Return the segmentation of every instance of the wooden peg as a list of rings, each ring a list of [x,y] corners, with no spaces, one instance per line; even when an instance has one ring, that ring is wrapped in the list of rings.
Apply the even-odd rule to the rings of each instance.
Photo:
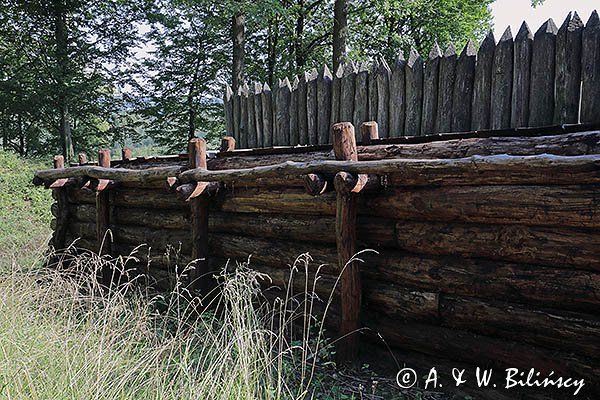
[[[125,147],[123,148],[122,149],[122,160],[125,161],[130,161],[132,158],[133,160],[132,150],[129,148]]]
[[[378,125],[376,121],[370,121],[368,122],[363,122],[360,127],[362,140],[362,145],[367,145],[371,144],[373,140],[379,139]]]
[[[234,151],[235,149],[236,142],[234,138],[230,136],[226,136],[222,139],[221,143],[220,152],[225,152]]]

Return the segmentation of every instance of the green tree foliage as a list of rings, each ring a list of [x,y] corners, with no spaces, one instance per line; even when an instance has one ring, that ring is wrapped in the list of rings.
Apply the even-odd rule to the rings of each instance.
[[[92,146],[110,142],[112,130],[111,117],[123,108],[124,97],[117,91],[129,78],[124,68],[138,39],[137,26],[141,13],[136,2],[117,0],[105,0],[94,2],[79,0],[32,0],[26,1],[0,0],[0,86],[0,122],[4,148],[17,148],[21,154],[57,152],[59,148],[70,159],[74,149],[85,150]]]
[[[442,48],[452,43],[459,49],[470,39],[478,42],[491,27],[492,16],[489,6],[494,0],[361,0],[354,3],[350,13],[350,57],[356,59],[371,59],[375,57],[383,57],[391,61],[398,53],[407,54],[413,46],[423,55],[427,55],[436,40]]]

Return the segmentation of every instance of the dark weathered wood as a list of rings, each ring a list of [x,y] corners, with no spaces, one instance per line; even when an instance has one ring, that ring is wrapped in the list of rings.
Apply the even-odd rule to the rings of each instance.
[[[378,62],[377,60],[372,63],[369,69],[368,84],[368,120],[376,121],[377,117],[377,97],[378,99],[377,90],[377,83],[376,79],[378,67]]]
[[[555,92],[554,123],[558,124],[567,123],[575,123],[579,122],[579,107],[581,91],[581,70],[582,48],[582,36],[584,25],[577,13],[575,12],[572,18],[570,12],[558,31],[556,41],[555,78]]]
[[[376,79],[377,85],[377,119],[379,127],[379,130],[381,137],[385,138],[389,137],[389,125],[390,109],[389,111],[390,93],[389,88],[391,76],[391,71],[384,58],[382,58],[379,63]]]
[[[291,99],[291,93],[292,89],[289,80],[286,78],[280,81],[278,89],[276,93],[276,133],[273,144],[275,146],[283,146],[290,145],[290,116],[289,112]]]
[[[236,142],[234,138],[230,136],[225,136],[221,141],[220,152],[224,152],[231,151],[235,150],[235,146]]]
[[[299,144],[299,136],[298,113],[298,91],[299,79],[296,75],[291,83],[291,91],[289,109],[288,111],[289,115],[289,141],[288,145],[295,146]]]
[[[513,60],[514,50],[512,34],[508,26],[496,46],[494,54],[492,74],[491,102],[490,115],[490,125],[491,129],[503,129],[511,126],[512,82],[513,84]]]
[[[232,122],[233,130],[232,135],[238,142],[240,139],[240,134],[239,130],[241,119],[241,97],[239,89],[232,95]]]
[[[356,76],[358,71],[354,62],[349,61],[344,64],[344,74],[341,81],[340,113],[339,116],[341,122],[352,122],[353,120],[355,85]]]
[[[476,59],[476,50],[471,40],[469,40],[462,51],[457,61],[456,68],[456,78],[453,92],[452,111],[452,131],[455,132],[469,131],[471,123],[471,106],[473,95],[474,80]]]
[[[420,130],[422,109],[423,87],[423,62],[421,57],[416,50],[412,48],[405,68],[406,96],[406,109],[404,134],[408,136],[419,136]]]
[[[586,24],[582,36],[582,77],[581,112],[581,122],[595,122],[600,121],[600,84],[600,19],[596,10],[594,10]]]
[[[584,376],[594,382],[598,374],[590,362],[583,357],[578,358],[565,352],[555,351],[550,352],[539,347],[504,339],[499,339],[464,331],[430,325],[396,321],[384,316],[380,316],[375,313],[366,314],[366,325],[375,327],[382,337],[389,345],[437,356],[441,354],[453,360],[479,365],[483,362],[488,368],[503,370],[508,367],[517,368],[523,371],[528,371],[532,368],[543,376],[547,376],[552,372],[558,376]],[[571,391],[567,396],[573,396]],[[565,363],[566,358],[569,362]]]
[[[302,145],[308,145],[307,108],[307,82],[305,73],[302,73],[299,75],[298,86],[296,90],[297,102],[298,111],[297,109],[298,131],[298,143]]]
[[[475,72],[471,119],[471,129],[475,130],[490,129],[490,115],[492,83],[492,74],[495,46],[495,38],[491,29],[480,46],[477,54]]]
[[[348,184],[343,173],[337,173],[334,182],[337,194],[336,199],[336,241],[341,287],[341,312],[340,337],[338,344],[337,353],[338,362],[357,364],[359,345],[357,332],[360,327],[360,316],[362,291],[358,261],[351,262],[356,252],[356,229],[358,205],[358,199],[357,194],[351,192],[352,188]],[[358,161],[354,129],[351,123],[339,123],[333,126],[333,143],[334,153],[337,160]]]
[[[435,123],[437,115],[438,90],[439,82],[439,74],[440,60],[442,56],[440,49],[436,41],[430,52],[429,56],[425,65],[423,89],[423,106],[421,128],[421,135],[435,133]],[[393,112],[390,116],[392,119]]]
[[[96,249],[98,249],[98,254],[111,254],[113,237],[112,236],[110,222],[110,191],[107,190],[96,193]],[[106,149],[101,149],[98,153],[98,163],[99,167],[110,168],[110,150]],[[109,286],[113,279],[113,269],[108,265],[103,265],[101,273],[102,275],[102,284]]]
[[[265,82],[261,95],[262,115],[263,137],[263,147],[269,147],[273,146],[273,117],[272,100],[273,102],[272,92],[269,86]]]
[[[368,65],[365,63],[360,63],[355,82],[354,107],[353,120],[354,126],[361,126],[362,123],[368,120],[368,78],[369,74]]]
[[[519,127],[528,126],[529,114],[529,104],[531,73],[531,61],[533,45],[533,36],[526,22],[523,22],[514,40],[514,52],[513,81],[511,111],[511,127]]]
[[[247,102],[248,96],[247,84],[244,84],[240,86],[238,90],[240,101],[240,109],[239,132],[239,138],[236,138],[240,148],[248,148],[248,128],[247,124],[248,120],[247,114],[248,110]]]
[[[398,137],[404,135],[405,105],[405,74],[406,62],[401,54],[396,57],[391,67],[390,90],[390,103],[389,108],[390,112],[389,125],[389,137]]]
[[[558,227],[545,227],[517,225],[488,225],[474,224],[400,221],[397,226],[396,233],[398,241],[398,249],[422,254],[437,255],[451,255],[467,257],[479,257],[492,260],[509,261],[564,268],[575,268],[600,272],[600,259],[596,250],[600,242],[600,236],[594,232]]]
[[[305,175],[303,179],[306,192],[314,196],[322,194],[328,189],[329,189],[327,180],[324,175],[320,174],[309,173]]]
[[[262,95],[263,85],[258,82],[254,84],[254,116],[256,136],[256,147],[264,147],[263,132],[264,131],[263,124],[262,101]]]
[[[360,211],[370,215],[401,219],[499,224],[515,224],[583,228],[600,228],[600,212],[597,205],[600,189],[596,185],[584,186],[523,186],[457,186],[418,188],[408,191],[403,188],[388,191],[386,195],[370,195],[367,201],[369,205]]]
[[[233,92],[230,86],[227,84],[225,87],[223,98],[224,113],[225,125],[226,135],[234,135],[234,131],[233,126],[234,122],[233,117]]]
[[[555,71],[555,59],[556,37],[558,29],[551,18],[538,29],[534,37],[531,64],[531,80],[529,102],[529,126],[546,126],[552,124],[554,116]]]
[[[320,71],[317,80],[317,102],[318,106],[317,111],[317,144],[325,144],[330,143],[330,137],[329,139],[330,131],[331,110],[332,82],[333,78],[327,66],[325,64]]]
[[[315,68],[308,73],[306,73],[307,99],[307,122],[308,144],[312,145],[317,144],[318,136],[318,124],[317,115],[318,111],[317,94],[317,72]]]
[[[439,73],[439,86],[437,106],[437,115],[435,121],[434,133],[443,132],[450,132],[452,129],[452,108],[453,94],[456,78],[456,73],[457,55],[454,47],[451,43],[446,50],[440,62]]]
[[[379,138],[378,125],[376,121],[368,121],[370,122],[365,122],[360,125],[360,129],[362,141],[362,145],[370,145],[371,141]]]
[[[56,216],[55,222],[55,226],[53,226],[52,244],[56,250],[60,250],[65,248],[65,240],[69,216],[68,199],[66,189],[67,188],[60,187],[53,189],[53,196],[56,200],[56,203],[52,204],[58,209],[52,213]],[[54,156],[53,165],[55,169],[64,169],[65,165],[64,156],[60,155]]]
[[[209,273],[207,260],[208,254],[208,200],[204,195],[190,200],[191,208],[191,253],[195,268],[189,271],[189,283],[193,289],[204,290],[208,288],[207,281],[210,277],[206,275]],[[206,154],[206,143],[204,139],[196,138],[189,141],[189,159],[190,167],[194,168],[207,169]]]
[[[179,181],[183,183],[198,181],[222,181],[226,183],[241,183],[258,179],[287,179],[291,181],[299,176],[311,173],[335,174],[341,171],[357,174],[387,175],[387,186],[453,186],[531,184],[560,185],[576,182],[580,184],[593,184],[599,181],[598,171],[599,155],[589,155],[573,157],[564,157],[544,154],[535,156],[511,156],[505,155],[479,156],[457,159],[395,159],[352,162],[344,162],[328,160],[318,160],[310,162],[302,162],[288,161],[283,163],[242,169],[210,171],[195,169],[187,171],[179,175]]]
[[[341,92],[341,83],[344,73],[344,67],[341,63],[334,72],[333,80],[332,85],[332,93],[331,108],[332,106],[331,115],[330,126],[340,121],[340,114]]]
[[[502,302],[498,299],[494,301],[484,301],[468,297],[464,298],[442,295],[440,299],[440,316],[445,326],[456,329],[463,329],[486,335],[499,336],[552,349],[559,349],[572,351],[584,355],[600,358],[600,344],[597,339],[600,334],[600,320],[595,316],[579,313],[572,313],[556,310],[541,310],[534,308],[527,308],[521,305]]]

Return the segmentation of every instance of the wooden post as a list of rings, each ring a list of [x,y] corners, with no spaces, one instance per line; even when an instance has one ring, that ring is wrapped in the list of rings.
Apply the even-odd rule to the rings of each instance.
[[[597,94],[600,93],[600,52],[598,48],[600,44],[600,18],[596,10],[594,10],[587,22],[582,35],[582,80],[581,103],[581,123],[600,121],[600,96]]]
[[[88,163],[87,155],[84,153],[79,153],[78,157],[78,161],[79,165],[84,165]]]
[[[271,88],[265,82],[261,96],[263,131],[262,133],[263,147],[271,147],[273,144],[273,100]]]
[[[353,61],[349,61],[344,64],[344,72],[341,83],[339,118],[341,122],[348,122],[353,120],[354,101],[355,89],[355,82],[357,74],[357,70]]]
[[[554,116],[555,74],[555,60],[556,38],[558,30],[552,19],[550,19],[540,27],[534,36],[532,55],[531,68],[529,106],[529,126],[535,127],[552,125]]]
[[[197,261],[195,262],[194,269],[190,271],[189,282],[191,288],[200,290],[208,288],[208,265],[207,261],[208,251],[208,200],[205,195],[191,199],[191,227],[192,249],[192,259]],[[206,150],[206,143],[204,139],[198,138],[194,138],[189,141],[188,149],[189,155],[189,168],[196,168],[207,169]]]
[[[112,239],[110,235],[106,233],[110,230],[110,199],[108,190],[104,190],[96,192],[96,236],[98,251],[99,255],[111,253],[111,245]],[[111,155],[109,149],[101,149],[98,153],[98,166],[106,168],[110,168],[110,161]],[[113,271],[108,266],[103,266],[102,273],[102,283],[107,286],[111,283]]]
[[[290,101],[288,110],[289,116],[289,138],[288,145],[295,146],[299,144],[299,135],[298,112],[298,93],[299,79],[296,75],[291,82],[291,88]]]
[[[490,129],[504,129],[510,127],[511,115],[512,86],[513,72],[513,59],[514,51],[512,34],[509,26],[500,39],[495,49],[492,71],[492,83],[490,113]]]
[[[126,147],[122,149],[122,160],[125,161],[129,161],[132,159],[133,159],[132,151],[130,148],[126,148]]]
[[[366,63],[361,63],[356,78],[355,83],[354,106],[353,118],[354,126],[360,126],[363,122],[368,121],[368,66]]]
[[[478,52],[476,61],[474,85],[473,93],[471,127],[472,130],[482,130],[490,128],[491,82],[492,84],[492,72],[495,44],[495,39],[491,29],[488,34],[480,45]]]
[[[437,115],[438,89],[439,81],[439,67],[442,54],[440,49],[436,41],[430,52],[424,69],[423,104],[421,128],[421,135],[433,134],[435,130],[435,122]],[[395,112],[394,110],[390,110],[390,119],[392,119]]]
[[[471,105],[473,94],[473,89],[475,72],[476,54],[476,50],[471,40],[469,40],[460,55],[457,61],[455,86],[454,87],[452,106],[452,132],[460,132],[469,131],[471,123]]]
[[[336,208],[336,239],[338,258],[338,265],[341,276],[341,313],[340,338],[338,342],[337,357],[339,363],[350,363],[355,364],[358,360],[358,349],[359,339],[357,331],[360,327],[360,315],[362,290],[361,286],[359,268],[356,262],[347,264],[356,252],[356,230],[358,199],[358,194],[351,191],[356,184],[356,178],[345,172],[340,172],[335,176],[334,185],[337,193]],[[333,146],[336,160],[347,160],[358,161],[358,156],[354,128],[351,123],[343,122],[336,124],[332,127]]]
[[[361,124],[360,128],[362,140],[362,145],[367,145],[371,144],[372,140],[379,139],[378,126],[377,121],[368,121],[370,122],[365,122]]]
[[[65,240],[68,218],[68,201],[66,188],[60,187],[53,189],[53,197],[55,198],[58,211],[56,216],[56,222],[52,239],[52,243],[55,249],[60,250],[65,249]],[[53,165],[55,169],[62,169],[65,167],[64,156],[58,155],[54,157]]]
[[[256,146],[260,148],[264,147],[264,140],[263,131],[264,131],[262,107],[262,95],[263,87],[262,83],[258,83],[256,82],[254,86],[254,114],[256,130]]]
[[[380,127],[382,137],[386,138],[389,137],[389,106],[390,98],[389,85],[391,77],[391,71],[384,58],[382,58],[379,63],[376,79],[377,89],[377,120]]]
[[[308,144],[313,145],[318,144],[318,127],[317,114],[318,110],[317,97],[317,78],[318,74],[315,68],[305,75],[306,82],[307,112],[307,136]]]
[[[422,109],[423,85],[423,60],[414,47],[411,51],[409,58],[406,64],[405,75],[406,89],[406,104],[405,125],[404,134],[408,136],[416,136],[420,135],[420,129]]]
[[[526,22],[523,22],[514,40],[514,61],[511,114],[511,127],[521,127],[528,126],[529,108],[529,96],[531,77],[531,60],[533,45],[533,36]]]
[[[405,109],[405,73],[406,63],[402,55],[396,57],[394,64],[391,66],[392,72],[390,80],[390,103],[389,108],[390,112],[389,127],[389,137],[398,137],[403,136],[404,131]]]
[[[434,123],[434,129],[433,133],[446,133],[451,131],[452,125],[452,108],[453,94],[456,77],[456,73],[457,55],[454,47],[451,43],[445,51],[443,56],[440,61],[439,72],[439,83],[437,109],[437,114]]]
[[[225,136],[224,138],[223,136],[221,143],[220,152],[226,152],[235,150],[235,146],[236,142],[234,138],[230,136]]]
[[[230,86],[226,84],[223,99],[224,112],[225,120],[225,126],[226,134],[234,136],[233,123],[234,125],[233,115],[234,111],[233,106],[233,92]]]
[[[378,100],[377,91],[377,81],[376,79],[378,67],[378,62],[379,61],[375,60],[369,69],[369,73],[367,81],[368,93],[368,111],[367,120],[373,120],[373,121],[377,119],[377,104]],[[402,79],[404,80],[404,74]]]
[[[317,142],[320,144],[325,144],[329,143],[329,135],[331,115],[332,91],[332,86],[333,76],[326,65],[321,68],[321,69],[317,78],[317,100],[318,104],[317,117]],[[299,143],[291,143],[295,145]]]
[[[582,48],[582,34],[584,27],[583,23],[577,13],[575,12],[572,17],[570,12],[558,31],[556,40],[555,63],[555,93],[554,124],[576,123],[579,122],[579,103],[581,92],[581,70]]]

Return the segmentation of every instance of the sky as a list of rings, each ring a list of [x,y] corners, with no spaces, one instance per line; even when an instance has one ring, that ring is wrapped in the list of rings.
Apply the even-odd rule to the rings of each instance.
[[[517,33],[523,20],[526,20],[532,32],[535,32],[547,19],[552,18],[557,26],[560,27],[569,11],[577,11],[584,23],[587,21],[591,13],[594,9],[600,9],[600,0],[546,0],[543,4],[533,8],[530,0],[496,0],[491,6],[494,23],[494,35],[497,41],[509,24],[514,37]]]

